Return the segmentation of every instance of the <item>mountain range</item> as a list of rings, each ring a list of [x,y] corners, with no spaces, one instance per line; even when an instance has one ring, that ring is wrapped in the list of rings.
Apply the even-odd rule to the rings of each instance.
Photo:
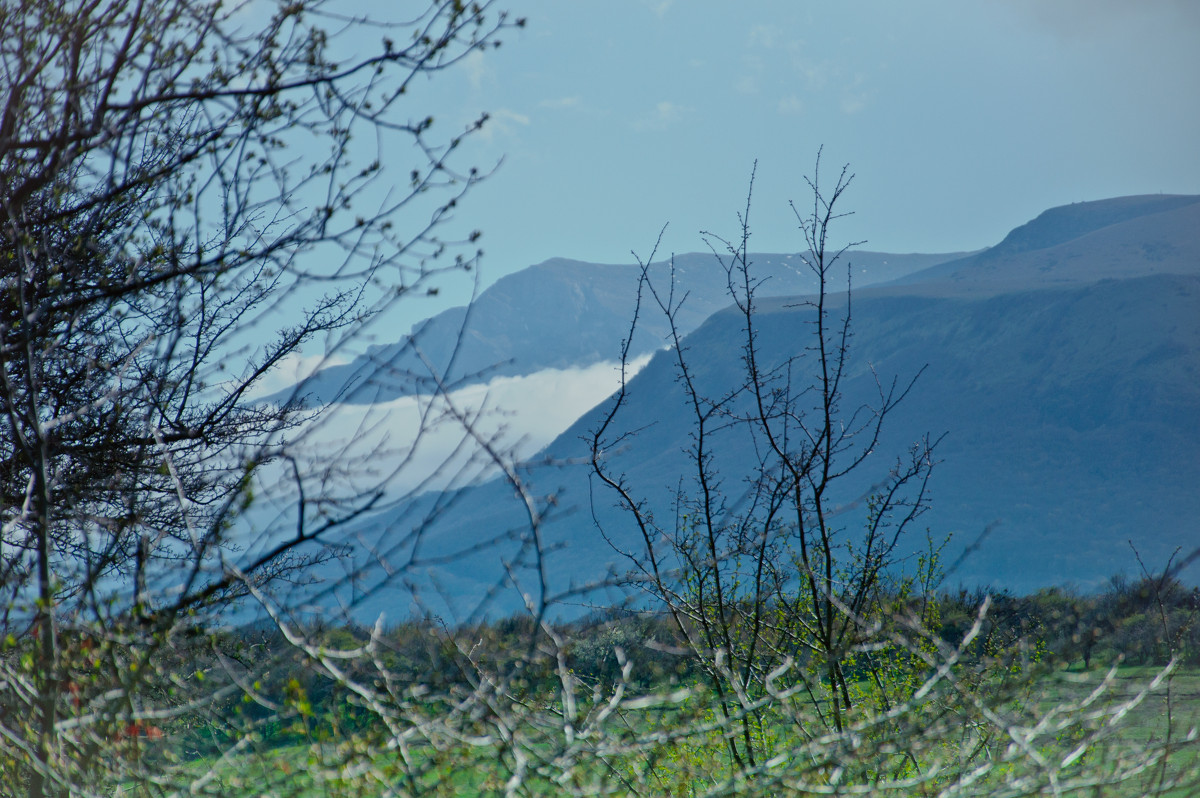
[[[851,254],[853,339],[845,390],[847,407],[870,402],[882,380],[917,378],[909,395],[889,417],[875,451],[844,498],[849,508],[913,441],[927,434],[939,440],[929,510],[908,545],[914,557],[930,540],[945,541],[946,582],[1025,591],[1063,582],[1093,588],[1115,573],[1163,566],[1174,552],[1200,548],[1200,243],[1200,197],[1153,195],[1080,203],[1048,210],[989,248],[966,256]],[[342,566],[358,579],[339,596],[365,618],[384,610],[392,617],[413,610],[412,589],[421,591],[417,606],[462,616],[481,606],[513,607],[519,592],[561,591],[625,571],[624,551],[637,550],[637,531],[589,475],[584,439],[605,414],[610,398],[577,420],[522,472],[545,517],[535,535],[530,529],[528,507],[501,481],[432,496],[378,515],[354,531]],[[472,310],[444,314],[420,328],[437,341],[436,331],[464,321],[458,379],[610,358],[627,332],[638,269],[552,260],[500,281]],[[657,353],[631,381],[619,424],[630,433],[610,461],[659,513],[670,512],[671,497],[688,488],[690,428],[671,351],[664,351],[662,318],[645,325],[634,351]],[[675,283],[689,293],[683,343],[702,391],[715,397],[739,382],[743,319],[722,303],[725,280],[711,255],[676,258]],[[803,347],[813,319],[798,254],[751,256],[757,275],[770,278],[757,308],[758,345],[764,362],[782,362]],[[733,485],[754,469],[754,452],[732,435],[713,444],[726,484]],[[563,603],[581,608],[613,600],[613,592],[564,593]],[[355,399],[396,395],[402,387],[379,379]],[[371,352],[371,366],[405,350],[403,342]],[[344,371],[313,383],[321,394]],[[846,303],[845,293],[829,295],[831,304]],[[856,523],[852,511],[839,523]]]
[[[458,388],[503,376],[525,375],[544,369],[577,368],[616,358],[630,327],[641,268],[635,264],[599,264],[556,258],[506,276],[485,290],[471,306],[452,308],[420,323],[394,343],[373,346],[349,363],[322,369],[296,389],[312,403],[374,404],[409,395],[434,392],[440,383]],[[727,304],[726,275],[719,258],[711,253],[690,253],[650,264],[649,274],[661,280],[672,270],[689,295],[676,323],[685,334]],[[961,257],[964,253],[934,254],[898,254],[855,252],[855,284],[864,286],[888,281]],[[756,254],[755,259],[768,279],[761,288],[764,296],[800,295],[815,290],[815,280],[796,254]],[[636,357],[661,347],[668,328],[662,318],[647,318],[632,342],[631,354]]]

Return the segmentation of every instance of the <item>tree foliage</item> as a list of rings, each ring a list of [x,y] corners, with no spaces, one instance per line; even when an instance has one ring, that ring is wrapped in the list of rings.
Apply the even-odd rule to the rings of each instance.
[[[4,97],[0,111],[0,411],[0,489],[3,493],[0,581],[5,595],[0,662],[0,781],[29,795],[108,794],[119,784],[149,779],[139,747],[185,717],[201,717],[255,677],[204,630],[228,621],[234,603],[283,581],[308,578],[308,569],[327,556],[319,536],[370,509],[382,486],[334,479],[351,464],[316,459],[296,445],[309,414],[299,401],[261,402],[267,375],[311,343],[333,352],[368,319],[447,268],[470,268],[473,256],[450,259],[435,230],[481,175],[455,166],[459,143],[485,121],[444,133],[405,101],[412,82],[447,68],[472,51],[493,46],[510,20],[487,5],[433,1],[399,19],[377,19],[325,2],[223,4],[201,0],[42,3],[18,0],[0,5],[0,58]],[[242,520],[281,474],[288,474],[286,526],[249,528]],[[413,155],[406,167],[381,158],[403,142]]]

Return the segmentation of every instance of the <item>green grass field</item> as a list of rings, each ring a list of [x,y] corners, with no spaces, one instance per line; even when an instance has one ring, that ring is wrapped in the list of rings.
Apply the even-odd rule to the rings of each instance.
[[[520,764],[500,740],[486,745],[467,740],[437,750],[426,743],[404,751],[380,747],[381,736],[367,732],[298,742],[293,734],[284,742],[261,739],[221,759],[203,757],[180,766],[178,786],[199,788],[196,794],[301,798],[400,795],[469,795],[504,794],[505,783]],[[1124,668],[1112,675],[1100,669],[1084,673],[1062,669],[1040,679],[1033,694],[1039,713],[1051,715],[1062,706],[1077,706],[1100,714],[1100,722],[1112,730],[1105,753],[1085,752],[1076,768],[1103,768],[1112,764],[1103,757],[1134,756],[1138,748],[1174,740],[1182,749],[1171,757],[1165,769],[1150,767],[1127,783],[1068,794],[1135,798],[1154,793],[1160,778],[1200,765],[1200,746],[1184,744],[1188,732],[1200,724],[1200,668],[1178,671],[1155,690],[1133,703],[1159,673],[1154,668]],[[621,777],[642,774],[643,791],[648,783],[652,794],[699,795],[719,781],[715,773],[705,779],[705,757],[722,757],[720,732],[657,748],[654,754],[616,755],[608,759],[569,763],[571,777],[558,784],[534,767],[522,775],[523,794],[568,795],[606,784],[613,794],[622,794]],[[704,720],[705,713],[694,695],[690,707],[627,714],[630,738],[690,720]],[[1043,747],[1049,759],[1066,756],[1076,741],[1066,737]],[[796,731],[781,724],[768,724],[765,732],[776,736],[778,745],[787,746],[787,735]],[[1194,785],[1161,793],[1172,798],[1195,796]],[[555,743],[550,736],[540,749],[535,741],[530,750],[544,752],[552,761]],[[983,783],[978,795],[991,794]]]
[[[1175,772],[1200,768],[1200,744],[1187,742],[1189,734],[1200,728],[1200,668],[1178,670],[1161,681],[1158,688],[1146,694],[1121,717],[1114,734],[1122,743],[1130,745],[1179,744],[1183,749],[1171,757],[1166,769],[1152,767],[1143,777],[1132,781],[1124,787],[1105,794],[1133,798],[1153,793],[1160,777]],[[1107,671],[1093,670],[1087,673],[1060,671],[1045,681],[1039,705],[1045,709],[1066,702],[1083,702],[1107,681]],[[1135,701],[1160,673],[1160,669],[1149,667],[1119,668],[1096,702],[1100,705],[1119,705]],[[1173,798],[1195,798],[1200,787],[1193,785],[1162,793]]]

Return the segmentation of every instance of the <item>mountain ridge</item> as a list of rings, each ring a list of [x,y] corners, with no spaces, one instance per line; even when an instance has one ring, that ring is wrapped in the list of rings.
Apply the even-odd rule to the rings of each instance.
[[[1004,291],[1088,282],[1157,273],[1192,274],[1200,272],[1200,241],[1192,232],[1200,227],[1200,195],[1149,195],[1086,202],[1052,208],[1009,233],[999,244],[968,256],[932,266],[870,289],[874,291],[944,293]]]
[[[299,384],[270,398],[276,402],[302,395],[315,405],[336,401],[368,405],[407,395],[434,393],[438,387],[426,363],[433,366],[443,384],[457,388],[497,377],[530,374],[540,369],[581,366],[616,358],[631,321],[641,268],[634,264],[595,264],[564,258],[554,258],[505,276],[481,293],[472,306],[452,308],[420,323],[395,342],[373,346],[351,363],[326,367]],[[682,331],[688,332],[725,304],[725,274],[713,254],[689,253],[651,264],[651,273],[662,276],[672,269],[689,283],[690,296],[677,320]],[[869,285],[962,255],[958,253],[942,254],[854,252],[856,272]],[[775,275],[764,287],[764,295],[788,295],[810,290],[815,282],[795,253],[755,253],[751,257]],[[632,354],[648,353],[663,345],[667,328],[654,319],[635,336]]]
[[[924,520],[936,540],[952,533],[947,562],[973,549],[947,578],[967,584],[1026,590],[1069,581],[1085,587],[1136,566],[1130,543],[1153,568],[1178,548],[1193,549],[1199,541],[1200,491],[1200,311],[1200,253],[1199,197],[1111,221],[1112,204],[1098,204],[1101,219],[1075,226],[1042,249],[1018,248],[983,258],[990,250],[925,270],[925,283],[911,278],[854,291],[853,368],[847,374],[847,405],[870,400],[877,376],[908,378],[924,369],[911,397],[892,414],[869,471],[877,471],[920,434],[946,434],[933,480],[933,508]],[[638,536],[588,476],[579,438],[596,425],[608,399],[565,430],[534,461],[547,464],[523,472],[548,521],[533,537],[509,486],[491,482],[447,499],[434,524],[421,530],[421,550],[454,564],[438,567],[441,606],[504,606],[493,591],[531,574],[534,541],[551,551],[550,589],[561,591],[623,571],[629,562],[620,551],[637,548]],[[669,513],[671,492],[687,485],[688,431],[669,352],[660,352],[630,381],[630,411],[623,428],[641,431],[613,455],[647,500]],[[727,309],[710,315],[683,340],[706,391],[718,396],[737,375],[743,335],[738,316]],[[764,363],[795,355],[811,325],[806,295],[762,298],[757,319]],[[755,464],[734,440],[714,441],[713,455],[726,458],[725,480],[732,486]],[[371,528],[380,550],[414,525],[380,516]],[[852,507],[873,482],[866,472],[842,499]],[[368,613],[398,599],[386,591],[362,605]],[[845,295],[829,295],[829,307],[843,307]],[[489,548],[480,542],[488,535],[507,542]]]

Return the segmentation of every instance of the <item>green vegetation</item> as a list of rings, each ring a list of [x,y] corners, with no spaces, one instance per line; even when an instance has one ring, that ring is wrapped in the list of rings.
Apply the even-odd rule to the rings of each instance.
[[[431,622],[403,624],[385,631],[352,627],[307,629],[302,637],[318,656],[371,649],[374,666],[355,656],[337,678],[317,675],[313,662],[278,632],[241,632],[236,645],[275,665],[255,691],[256,701],[239,700],[191,728],[193,755],[175,759],[178,776],[216,794],[354,795],[382,793],[456,795],[502,793],[506,784],[519,784],[518,794],[740,794],[769,785],[794,793],[891,782],[913,794],[1040,794],[1050,783],[1067,795],[1186,795],[1200,783],[1194,730],[1200,725],[1200,651],[1194,631],[1200,594],[1168,579],[1146,578],[1135,582],[1115,578],[1104,592],[1084,596],[1053,589],[1026,596],[942,593],[936,601],[940,632],[919,647],[861,652],[845,658],[852,704],[843,733],[829,731],[830,699],[812,699],[823,688],[783,671],[758,695],[748,696],[743,717],[723,718],[702,661],[689,655],[685,640],[666,613],[611,611],[574,622],[534,627],[523,617],[450,629]],[[768,759],[754,774],[736,769],[728,754],[728,736],[747,728]],[[452,735],[444,724],[456,703],[478,694],[486,678],[504,689],[488,693],[495,717],[463,717]],[[1160,605],[1181,624],[1166,638],[1144,623],[1146,607]],[[925,658],[954,645],[961,655],[939,679]],[[145,743],[145,755],[162,756],[183,738]],[[1091,631],[1090,666],[1085,666],[1080,641]],[[991,604],[981,616],[976,600]]]

